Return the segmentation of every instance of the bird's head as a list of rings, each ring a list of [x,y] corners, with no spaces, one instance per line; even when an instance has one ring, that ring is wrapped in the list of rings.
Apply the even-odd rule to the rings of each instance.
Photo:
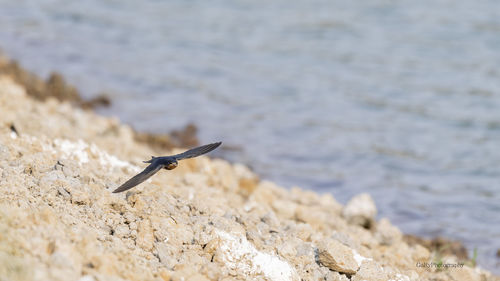
[[[170,170],[174,169],[178,166],[178,162],[175,160],[169,163],[165,166],[165,169]]]

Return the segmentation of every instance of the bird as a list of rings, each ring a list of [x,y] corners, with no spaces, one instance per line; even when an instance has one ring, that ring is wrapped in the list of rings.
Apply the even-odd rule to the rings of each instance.
[[[152,158],[147,161],[143,161],[143,163],[151,163],[144,170],[127,181],[111,193],[119,193],[130,189],[143,182],[152,176],[163,168],[169,170],[175,169],[178,165],[178,161],[185,159],[192,158],[205,154],[215,149],[220,146],[222,142],[213,143],[201,146],[188,150],[182,153],[170,156],[165,156],[157,157],[151,156]]]

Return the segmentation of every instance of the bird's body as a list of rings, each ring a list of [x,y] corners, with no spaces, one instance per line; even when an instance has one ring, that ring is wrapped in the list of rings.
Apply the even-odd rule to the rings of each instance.
[[[196,157],[203,154],[207,153],[217,148],[222,142],[218,142],[194,148],[185,152],[176,155],[170,156],[153,157],[149,160],[143,163],[151,163],[147,168],[140,173],[130,179],[122,185],[112,192],[117,193],[125,191],[143,182],[163,168],[169,170],[175,169],[178,165],[178,161],[181,160]]]
[[[152,156],[152,159],[147,161],[142,161],[145,163],[154,163],[158,165],[164,165],[164,168],[168,170],[171,170],[177,167],[178,163],[177,159],[173,156],[168,156],[156,157]]]

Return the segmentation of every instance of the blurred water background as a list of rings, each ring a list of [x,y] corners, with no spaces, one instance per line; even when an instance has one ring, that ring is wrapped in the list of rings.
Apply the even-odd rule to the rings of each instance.
[[[167,1],[99,0],[77,1],[49,0],[0,0],[0,49],[43,77],[53,70],[59,71],[88,98],[103,90],[111,94],[113,106],[102,113],[115,115],[139,130],[164,133],[193,121],[200,129],[201,142],[223,140],[225,144],[242,148],[225,152],[224,157],[248,164],[263,178],[273,180],[285,186],[298,186],[321,192],[331,192],[342,204],[359,192],[368,192],[374,197],[381,217],[387,217],[405,232],[430,237],[441,235],[463,241],[471,252],[477,247],[479,265],[499,273],[500,264],[494,253],[500,248],[500,2],[492,0],[471,1],[441,0],[409,1],[261,0]]]

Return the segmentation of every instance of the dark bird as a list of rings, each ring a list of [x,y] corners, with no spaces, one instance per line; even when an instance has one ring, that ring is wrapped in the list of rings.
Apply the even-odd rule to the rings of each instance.
[[[142,161],[145,163],[149,163],[151,164],[141,172],[130,179],[115,190],[114,189],[113,193],[117,193],[125,191],[132,188],[137,185],[143,182],[152,176],[156,173],[163,168],[170,170],[175,169],[178,165],[178,161],[181,160],[196,157],[209,152],[217,148],[221,143],[221,142],[200,146],[176,155],[171,156],[153,157],[148,161]]]

